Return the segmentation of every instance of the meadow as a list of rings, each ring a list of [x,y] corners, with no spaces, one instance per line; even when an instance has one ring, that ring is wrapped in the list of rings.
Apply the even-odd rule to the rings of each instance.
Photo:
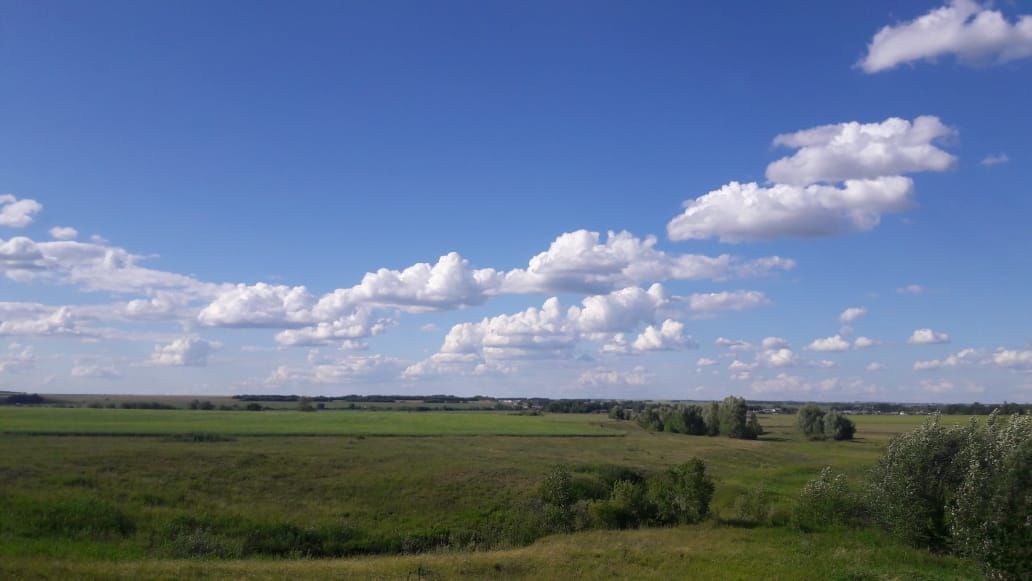
[[[594,414],[517,415],[500,412],[249,412],[126,410],[75,408],[3,408],[0,415],[0,575],[5,578],[60,577],[311,577],[438,578],[465,577],[538,578],[553,576],[669,578],[685,571],[699,577],[862,578],[978,578],[978,568],[967,562],[906,547],[876,531],[832,530],[808,534],[786,526],[752,527],[734,523],[733,506],[739,495],[761,483],[772,497],[775,513],[786,514],[802,486],[827,464],[858,480],[881,454],[889,438],[924,421],[915,416],[857,416],[857,439],[845,442],[804,440],[795,435],[791,416],[762,416],[767,434],[754,441],[646,432],[632,423]],[[625,468],[652,474],[696,456],[704,459],[716,483],[712,520],[702,524],[665,529],[595,531],[520,540],[521,512],[550,468],[564,463],[583,487]],[[967,418],[949,415],[943,420],[963,423]]]

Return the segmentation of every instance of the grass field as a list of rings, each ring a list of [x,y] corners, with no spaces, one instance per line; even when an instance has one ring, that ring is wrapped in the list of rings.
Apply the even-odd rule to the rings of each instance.
[[[493,545],[462,534],[514,520],[549,468],[563,462],[581,479],[590,479],[614,465],[654,473],[695,456],[705,459],[718,487],[713,505],[718,522],[730,520],[736,496],[761,481],[773,496],[776,511],[787,512],[803,484],[828,464],[857,479],[878,458],[889,438],[923,421],[913,416],[857,416],[858,438],[852,442],[808,441],[795,436],[789,416],[763,417],[768,434],[755,441],[644,432],[633,424],[594,415],[521,416],[482,412],[236,412],[10,408],[0,411],[2,431],[23,433],[0,435],[0,577],[173,577],[210,575],[220,577],[367,576],[429,578],[500,576],[514,579],[571,576],[671,578],[686,565],[699,576],[809,578],[940,578],[977,576],[967,563],[903,547],[873,531],[846,531],[805,534],[786,527],[745,528],[708,524],[670,529],[589,532],[545,538],[527,547]],[[451,552],[402,556],[360,557],[342,560],[266,559],[304,556],[288,549],[309,536],[335,539],[344,554],[421,550],[443,538],[453,539]],[[201,431],[224,434],[275,434],[207,441],[168,437],[27,435],[57,431],[167,435]],[[813,564],[815,558],[834,563],[826,577]],[[571,437],[614,433],[622,437]]]
[[[447,435],[581,436],[622,435],[591,422],[562,415],[522,416],[504,412],[403,412],[335,411],[313,412],[287,411],[262,412],[67,408],[33,407],[0,407],[0,429],[1,433],[161,435],[193,433],[212,433],[228,435],[368,435],[442,436]]]

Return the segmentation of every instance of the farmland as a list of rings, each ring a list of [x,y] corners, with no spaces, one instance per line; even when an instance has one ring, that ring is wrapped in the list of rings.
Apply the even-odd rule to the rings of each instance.
[[[497,568],[510,578],[532,578],[550,570],[599,575],[612,569],[639,577],[646,569],[659,578],[686,560],[703,570],[737,554],[743,578],[771,566],[787,575],[809,576],[802,554],[827,555],[843,575],[860,570],[898,572],[898,558],[914,564],[911,571],[964,576],[974,571],[969,564],[904,547],[872,530],[859,536],[839,530],[808,534],[785,527],[742,528],[729,525],[737,496],[760,481],[773,497],[775,514],[786,514],[803,484],[827,464],[858,480],[879,455],[889,438],[918,424],[920,417],[857,416],[858,438],[852,442],[810,441],[795,436],[790,415],[763,417],[767,434],[754,441],[645,432],[632,423],[593,414],[518,415],[494,412],[246,412],[137,410],[41,407],[0,409],[0,566],[16,577],[36,574],[169,577],[200,574],[198,558],[228,576],[321,575],[333,570],[401,577],[421,568],[452,576]],[[585,483],[618,467],[654,473],[695,456],[704,459],[716,482],[712,521],[694,526],[633,531],[595,531],[517,542],[521,511],[550,467],[564,463]],[[245,560],[279,558],[272,569]],[[296,558],[351,556],[343,561]]]

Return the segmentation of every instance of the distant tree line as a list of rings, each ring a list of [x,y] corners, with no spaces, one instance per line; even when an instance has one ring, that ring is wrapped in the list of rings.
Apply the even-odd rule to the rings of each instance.
[[[716,436],[720,435],[740,439],[755,439],[764,432],[755,412],[749,412],[745,398],[730,396],[719,403],[715,401],[705,405],[689,404],[647,404],[640,411],[615,405],[610,409],[609,416],[614,419],[632,419],[646,430],[694,435]]]
[[[51,401],[37,394],[32,394],[19,393],[15,394],[12,394],[0,399],[0,404],[5,405],[35,405],[51,403]]]

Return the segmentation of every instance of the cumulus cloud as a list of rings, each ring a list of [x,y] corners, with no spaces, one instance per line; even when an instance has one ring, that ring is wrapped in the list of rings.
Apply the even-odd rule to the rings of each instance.
[[[865,179],[927,171],[943,171],[954,165],[955,157],[936,146],[935,142],[956,133],[934,116],[919,116],[913,122],[893,117],[879,123],[864,123],[852,122],[827,125],[775,137],[774,144],[799,149],[791,156],[775,161],[768,166],[766,176],[772,182],[801,186],[815,183]]]
[[[35,214],[42,210],[42,205],[33,199],[19,199],[10,194],[4,194],[0,196],[0,226],[12,228],[22,228],[33,222]]]
[[[377,383],[390,380],[396,377],[405,364],[399,359],[378,354],[361,355],[357,354],[349,354],[336,359],[323,359],[317,364],[310,367],[296,367],[282,365],[273,370],[263,381],[266,386],[280,388],[302,385],[347,385],[359,383]]]
[[[71,308],[67,306],[54,308],[34,303],[0,303],[0,336],[37,336],[78,335],[82,334]]]
[[[532,307],[520,312],[485,318],[479,322],[459,323],[449,330],[439,351],[427,359],[412,365],[405,372],[406,378],[443,373],[465,373],[483,371],[483,366],[509,361],[566,358],[573,357],[574,349],[582,342],[601,343],[603,352],[618,353],[633,353],[694,347],[696,343],[684,334],[684,324],[662,316],[672,308],[673,302],[658,283],[646,289],[630,287],[606,294],[586,297],[577,305],[564,309],[556,297],[548,298],[540,308]],[[640,333],[632,341],[627,335],[639,329]]]
[[[874,347],[880,343],[876,340],[872,339],[865,336],[860,336],[855,339],[853,343],[853,349],[864,349]]]
[[[8,347],[9,354],[0,358],[0,374],[5,373],[21,373],[35,367],[36,359],[33,348],[24,346],[17,344],[10,344]]]
[[[734,181],[684,204],[684,211],[667,224],[668,237],[673,240],[717,238],[730,243],[786,237],[814,237],[869,230],[877,226],[883,214],[901,212],[913,205],[913,180],[900,174],[922,171],[941,171],[951,166],[956,159],[935,144],[955,132],[934,116],[921,116],[912,121],[892,117],[880,123],[845,123],[823,126],[777,137],[774,144],[797,148],[797,153],[771,163],[766,173],[772,184],[744,183]]]
[[[207,366],[209,355],[221,345],[196,337],[181,337],[168,344],[156,346],[149,361],[151,364],[163,366],[178,366],[201,367]]]
[[[934,330],[927,328],[922,328],[914,331],[908,340],[908,343],[918,345],[950,343],[950,338],[947,333],[932,331]]]
[[[808,350],[818,352],[840,352],[847,351],[850,347],[850,343],[843,338],[837,334],[831,337],[816,339],[805,348]]]
[[[708,358],[704,357],[700,357],[696,362],[696,367],[701,368],[713,366],[719,364],[719,362],[713,359]]]
[[[867,309],[863,307],[851,307],[844,310],[839,317],[839,321],[843,324],[848,324],[867,314]]]
[[[981,363],[984,359],[980,351],[972,348],[967,348],[940,360],[928,360],[915,362],[913,366],[914,370],[927,370],[936,369],[944,367],[953,367],[964,364]]]
[[[78,236],[78,231],[72,227],[64,227],[56,226],[49,229],[48,231],[52,238],[63,241],[72,240],[76,239]]]
[[[686,240],[718,237],[723,243],[773,239],[786,236],[807,237],[827,236],[846,232],[871,230],[879,224],[882,214],[902,211],[912,206],[913,181],[897,175],[868,180],[849,180],[841,187],[817,184],[806,186],[777,184],[767,187],[754,183],[732,182],[685,204],[685,211],[668,223],[668,234],[672,240]]]
[[[111,380],[122,378],[122,373],[114,367],[109,365],[85,364],[76,364],[71,371],[71,376],[78,378],[93,378]]]
[[[726,348],[731,351],[750,351],[755,347],[750,343],[743,340],[730,339],[723,337],[719,337],[714,341],[717,346]]]
[[[624,386],[638,386],[645,385],[650,377],[645,368],[641,366],[637,366],[629,372],[622,372],[601,367],[586,371],[582,373],[577,382],[580,386],[595,387]]]
[[[883,364],[876,362],[871,362],[865,367],[866,371],[871,372],[875,372],[880,371],[885,369],[885,366]]]
[[[770,300],[760,291],[737,290],[711,293],[695,293],[687,297],[688,308],[693,314],[699,317],[709,317],[723,311],[742,311],[771,304]]]
[[[604,292],[633,285],[671,280],[718,280],[762,276],[781,270],[789,270],[795,267],[794,261],[776,256],[747,260],[725,254],[715,257],[692,254],[671,255],[655,248],[657,241],[655,237],[638,238],[627,232],[609,232],[604,242],[598,232],[578,230],[558,236],[546,251],[534,256],[526,269],[515,269],[505,273],[501,291],[509,293],[541,292],[546,293],[568,292],[589,293]]]
[[[998,154],[991,154],[986,156],[981,160],[980,164],[984,166],[993,166],[1007,163],[1011,160],[1008,155],[1004,153],[1000,153]]]
[[[991,361],[997,366],[1019,371],[1028,371],[1032,370],[1032,349],[1026,349],[1022,350],[1014,349],[1005,349],[1001,348],[992,355]]]
[[[992,10],[972,0],[954,0],[945,6],[933,10],[912,21],[886,26],[876,33],[868,46],[867,54],[858,65],[869,74],[892,69],[902,64],[954,55],[961,63],[1002,63],[1032,56],[1032,15],[1022,15],[1012,22],[999,11]]]

